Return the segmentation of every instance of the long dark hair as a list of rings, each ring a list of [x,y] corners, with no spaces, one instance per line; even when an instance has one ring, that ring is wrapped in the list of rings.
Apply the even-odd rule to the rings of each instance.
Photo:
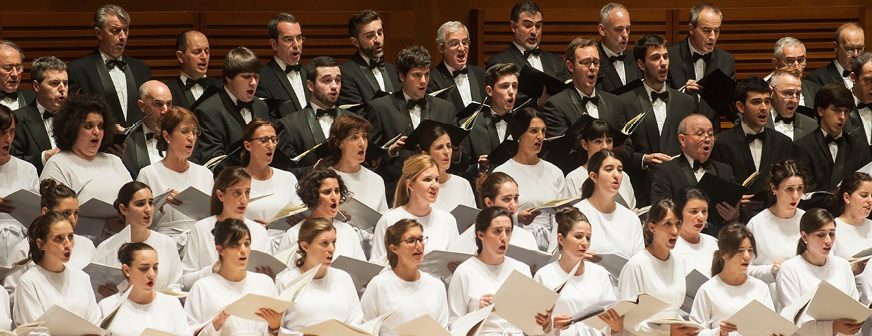
[[[820,229],[826,224],[831,222],[835,223],[832,215],[827,210],[820,208],[814,208],[806,211],[800,219],[800,231],[808,235]],[[800,237],[797,246],[797,255],[803,254],[808,248],[802,237]]]
[[[619,160],[616,153],[614,151],[603,149],[593,155],[590,159],[588,166],[588,172],[595,172],[599,176],[602,165],[606,158],[612,157]],[[589,177],[582,183],[581,194],[581,198],[584,199],[591,197],[595,189],[595,184],[593,180]],[[623,180],[622,183],[626,183]]]
[[[721,229],[718,238],[718,250],[714,251],[711,267],[711,276],[715,276],[722,272],[725,264],[724,258],[730,258],[738,252],[742,243],[745,239],[749,239],[752,247],[752,253],[756,254],[757,251],[755,238],[752,232],[743,225],[738,223],[735,223]]]
[[[492,206],[484,209],[477,215],[475,223],[475,240],[477,248],[476,254],[482,253],[483,245],[481,239],[479,239],[477,234],[480,232],[485,233],[490,226],[493,220],[494,219],[501,216],[505,216],[511,219],[511,215],[507,209],[499,206]]]
[[[773,164],[770,169],[769,184],[771,188],[779,188],[782,182],[788,178],[796,176],[802,179],[805,186],[807,186],[809,179],[808,175],[795,160],[784,160]],[[773,194],[769,194],[767,199],[768,201],[766,205],[769,206],[776,203],[777,200]]]
[[[341,159],[342,151],[339,147],[340,143],[356,131],[363,131],[368,134],[372,127],[369,121],[356,115],[349,113],[344,113],[335,118],[330,128],[326,143],[328,155],[319,161],[316,168],[328,168],[338,163]]]
[[[220,174],[216,178],[213,187],[210,202],[210,215],[220,215],[223,211],[223,204],[217,195],[217,191],[226,192],[227,188],[245,180],[251,181],[251,177],[243,167],[237,167],[228,167],[222,170]]]
[[[61,213],[50,211],[43,215],[37,217],[28,228],[27,232],[29,247],[29,257],[34,263],[39,264],[45,256],[44,250],[40,248],[40,247],[36,240],[42,240],[44,245],[47,242],[52,226],[56,223],[63,221],[69,223],[72,228],[72,223]]]

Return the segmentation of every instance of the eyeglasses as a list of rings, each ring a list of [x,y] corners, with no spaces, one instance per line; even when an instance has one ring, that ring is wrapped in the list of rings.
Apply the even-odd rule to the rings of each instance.
[[[703,139],[710,138],[714,139],[715,137],[715,133],[712,131],[704,132],[702,131],[691,134],[689,133],[682,133],[685,135],[692,135]]]
[[[277,143],[277,136],[273,135],[274,136],[265,136],[257,138],[252,138],[246,140],[248,141],[257,141],[261,143],[262,144],[273,143]]]
[[[794,90],[788,89],[786,90],[782,90],[780,91],[776,90],[779,94],[786,97],[787,98],[799,99],[801,95],[801,90]]]
[[[9,64],[7,65],[3,65],[0,69],[1,69],[6,72],[11,72],[14,70],[19,73],[23,72],[24,68],[22,64]]]
[[[465,38],[461,40],[459,39],[454,39],[443,43],[446,45],[450,48],[456,48],[461,45],[465,47],[467,47],[470,45],[471,41],[469,38]]]
[[[285,36],[281,38],[282,42],[289,44],[295,41],[298,43],[302,43],[304,42],[306,38],[302,35],[298,35],[296,36]]]
[[[413,246],[417,244],[415,243],[421,243],[422,245],[426,243],[428,239],[428,236],[420,236],[418,237],[411,237],[404,240],[402,242],[408,245]]]
[[[600,60],[598,59],[591,58],[587,58],[579,61],[580,64],[584,67],[590,67],[592,64],[595,68],[600,66]]]
[[[187,136],[192,134],[196,136],[200,136],[203,132],[199,129],[197,128],[193,128],[185,127],[178,130],[183,135]]]
[[[864,45],[856,46],[842,46],[840,43],[838,47],[847,53],[859,54],[865,51],[865,47]]]

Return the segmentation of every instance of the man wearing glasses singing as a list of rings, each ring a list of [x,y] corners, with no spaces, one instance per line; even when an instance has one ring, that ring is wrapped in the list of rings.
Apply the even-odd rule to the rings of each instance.
[[[807,64],[806,49],[804,45],[799,39],[787,36],[776,41],[772,60],[775,69],[783,69],[797,73],[801,79],[804,71]],[[802,78],[802,89],[799,99],[799,105],[805,106],[810,108],[814,106],[814,96],[820,89],[822,85]],[[769,81],[772,74],[763,79]]]
[[[803,87],[807,82],[801,79],[796,70],[780,69],[776,69],[769,78],[769,84],[772,91],[772,111],[768,120],[767,119],[766,127],[774,129],[790,138],[794,141],[800,139],[815,130],[818,126],[817,121],[811,117],[797,112],[799,105],[799,100],[802,95]]]
[[[260,75],[260,81],[257,88],[256,96],[262,98],[289,101],[293,108],[291,112],[301,110],[308,106],[309,93],[306,87],[307,69],[300,63],[305,39],[302,33],[300,24],[295,16],[287,13],[280,13],[270,21],[267,27],[270,46],[273,52],[273,58],[263,69]],[[277,119],[283,115],[276,115]]]
[[[850,22],[842,25],[836,30],[834,38],[834,47],[837,58],[825,66],[809,73],[808,79],[819,84],[824,85],[828,83],[837,83],[851,90],[853,83],[850,76],[853,60],[865,50],[864,40],[865,41],[863,28],[857,23]]]
[[[21,78],[24,69],[22,64],[25,58],[23,53],[17,45],[10,41],[4,40],[0,40],[0,105],[4,105],[13,111],[25,107],[34,100],[34,96],[33,92],[19,90]]]
[[[455,86],[447,96],[449,101],[453,103],[456,109],[460,111],[472,102],[482,102],[485,95],[485,73],[483,68],[468,63],[470,52],[470,40],[467,27],[458,21],[450,21],[441,25],[437,31],[436,41],[438,45],[438,51],[443,55],[443,62],[439,63],[432,72],[427,92],[433,92]]]

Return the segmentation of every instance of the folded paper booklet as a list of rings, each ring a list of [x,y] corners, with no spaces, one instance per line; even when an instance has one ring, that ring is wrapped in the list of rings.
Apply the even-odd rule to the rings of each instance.
[[[247,268],[248,271],[253,272],[257,272],[257,269],[262,268],[270,268],[273,274],[278,274],[284,270],[288,266],[280,260],[269,254],[260,251],[254,250],[250,250],[249,261]]]
[[[463,120],[459,124],[461,128],[468,131],[471,130],[476,120],[485,106],[489,107],[489,105],[473,101],[457,114],[458,120]],[[485,102],[488,100],[485,98]]]
[[[289,159],[293,162],[298,163],[299,162],[308,155],[315,152],[316,151],[321,147],[326,145],[326,141],[319,143],[310,148],[295,156]]]
[[[435,250],[426,254],[423,261],[419,267],[420,270],[433,276],[439,278],[451,278],[457,266],[473,256],[470,254],[447,251]]]
[[[698,186],[701,190],[705,191],[708,195],[712,204],[718,204],[722,202],[725,202],[732,205],[739,203],[739,202],[744,194],[750,194],[747,188],[732,182],[726,180],[713,174],[706,172],[699,181]]]
[[[177,200],[181,201],[181,203],[177,205],[171,205],[179,211],[196,221],[198,221],[210,216],[210,204],[211,196],[194,187],[189,187],[175,195]]]
[[[581,197],[579,196],[577,197],[568,198],[562,199],[558,199],[552,200],[531,209],[535,211],[549,212],[553,213],[560,208],[565,207],[572,206],[581,201]]]
[[[638,127],[642,122],[649,112],[650,111],[645,111],[647,112],[640,113],[631,119],[622,127],[621,132],[626,135],[632,135]]]
[[[387,141],[386,143],[381,146],[381,149],[386,150],[388,150],[392,144],[393,145],[395,143],[404,135],[405,131],[403,131]],[[407,130],[413,126],[411,125],[407,126]]]
[[[149,328],[147,328],[143,330],[143,332],[139,335],[142,336],[174,336],[174,334],[155,329]]]
[[[43,322],[43,327],[47,328],[51,336],[70,336],[93,335],[111,335],[108,331],[84,319],[61,307],[54,305],[36,320]]]
[[[320,267],[313,267],[290,282],[286,288],[278,296],[284,300],[288,300],[291,302],[295,302],[305,290],[312,281],[320,268]]]
[[[379,335],[380,331],[385,320],[392,315],[392,311],[388,313],[385,313],[371,320],[365,322],[357,327],[367,332],[372,335]]]
[[[24,189],[21,189],[3,197],[4,201],[8,203],[14,208],[10,215],[21,223],[27,229],[31,224],[41,213],[41,200],[40,195],[32,191]]]
[[[531,278],[517,271],[513,271],[496,292],[493,297],[495,309],[494,313],[498,315],[530,335],[544,334],[543,328],[536,323],[535,316],[539,313],[545,313],[552,308],[560,295],[550,289],[545,287]]]
[[[29,323],[20,325],[13,330],[12,331],[0,330],[0,336],[16,336],[39,335],[47,335],[49,331],[47,328],[43,327],[44,322],[39,321]]]
[[[272,297],[255,294],[246,294],[246,295],[238,299],[223,309],[227,314],[251,320],[262,321],[263,319],[256,314],[260,309],[265,308],[272,309],[280,314],[288,310],[293,306],[293,302]]]
[[[613,308],[619,316],[624,316],[624,327],[630,327],[636,325],[660,312],[669,306],[668,304],[651,295],[645,294],[641,294],[633,300],[625,300],[601,302],[593,305],[589,308],[576,313],[572,318],[571,323],[581,322],[592,328],[600,330],[608,326],[598,315]]]
[[[805,313],[815,320],[822,321],[831,321],[839,319],[850,319],[859,322],[863,322],[872,315],[872,310],[825,281],[821,281],[817,289],[805,309]]]
[[[340,255],[333,260],[331,267],[340,269],[348,273],[351,277],[358,293],[362,293],[362,291],[373,278],[384,270],[384,266]]]
[[[563,81],[531,66],[524,66],[519,75],[519,84],[518,91],[523,93],[530,97],[538,97],[542,95],[543,87],[544,87],[548,94],[552,96],[559,93],[571,85]]]
[[[267,222],[268,224],[267,229],[276,229],[285,231],[291,227],[290,223],[295,223],[299,222],[306,217],[308,208],[303,204],[289,204],[277,211]]]
[[[451,334],[442,326],[427,314],[425,314],[419,317],[392,328],[397,336],[415,336],[419,335],[438,336],[450,336]]]
[[[668,326],[675,325],[687,327],[695,329],[700,330],[704,328],[701,324],[691,320],[686,320],[679,317],[674,318],[669,318],[657,319],[648,321],[648,323],[652,324],[656,326]]]
[[[473,225],[478,214],[482,210],[470,207],[465,205],[459,204],[450,212],[454,217],[456,221],[459,233],[465,232],[469,227]]]
[[[599,260],[597,263],[602,266],[616,279],[618,279],[622,270],[624,266],[628,261],[628,259],[622,255],[617,253],[599,253],[595,255]]]
[[[506,251],[506,256],[524,263],[528,265],[531,270],[531,274],[534,274],[542,267],[557,259],[556,254],[551,254],[539,251],[540,250],[530,250],[510,244]]]
[[[693,302],[699,289],[703,284],[709,280],[709,277],[704,274],[698,270],[694,269],[686,275],[685,280],[686,284],[686,288],[684,301],[682,305],[681,310],[685,312],[690,312],[692,307]]]
[[[93,263],[91,263],[81,270],[89,275],[93,291],[98,302],[104,298],[104,296],[100,294],[98,288],[101,286],[108,286],[113,288],[117,288],[117,286],[126,280],[120,268]]]
[[[440,98],[451,101],[450,100],[450,95],[452,92],[456,87],[456,85],[452,85],[429,93],[427,94],[431,96]]]
[[[872,258],[872,248],[868,248],[866,249],[861,251],[855,254],[849,258],[849,262],[854,263],[856,263],[864,261],[869,259]]]
[[[305,335],[332,336],[372,336],[373,334],[363,329],[358,326],[354,326],[334,319],[331,319],[303,328],[301,332]]]
[[[339,210],[346,213],[351,218],[345,218],[348,223],[364,231],[371,232],[381,217],[381,213],[371,208],[353,197],[351,197],[344,203],[339,206]]]
[[[490,315],[494,308],[494,305],[489,305],[467,314],[455,320],[451,327],[450,334],[453,336],[477,336],[485,322]]]
[[[741,335],[793,335],[800,328],[757,300],[753,300],[744,307],[727,319],[726,322],[734,324]]]
[[[106,224],[106,220],[119,215],[116,209],[110,204],[95,198],[91,198],[79,207],[79,219],[77,224],[74,229],[75,233],[83,236],[100,237]]]
[[[166,295],[181,299],[181,298],[185,298],[187,297],[189,293],[183,291],[170,288],[164,288],[162,289],[158,289],[157,291]]]

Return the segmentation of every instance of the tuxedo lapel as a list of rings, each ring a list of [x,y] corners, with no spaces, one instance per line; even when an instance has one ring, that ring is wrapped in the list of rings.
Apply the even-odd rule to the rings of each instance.
[[[734,144],[738,146],[737,150],[741,153],[741,157],[744,165],[749,168],[750,171],[757,171],[753,161],[753,158],[749,144],[745,140],[745,135],[744,131],[740,125],[737,125],[731,130],[738,139],[736,144]],[[767,141],[771,141],[771,136],[764,138],[763,149],[761,152],[761,167],[763,167],[762,159],[763,155],[767,146]]]
[[[142,112],[137,103],[139,90],[135,82],[131,66],[127,66],[124,71],[125,75],[128,99],[127,100],[128,104],[127,115],[125,126],[129,126],[138,121],[142,118]]]
[[[323,142],[326,138],[321,129],[320,124],[316,118],[313,107],[308,107],[300,111],[305,114],[305,115],[310,132],[311,137],[312,135],[313,144],[318,144]]]
[[[278,63],[274,59],[269,62],[267,66],[272,70],[272,74],[281,85],[284,90],[288,95],[291,100],[295,101],[294,97],[295,93],[286,75],[283,70],[279,67]],[[295,109],[300,109],[299,104]]]
[[[175,80],[178,84],[184,96],[187,101],[185,106],[191,106],[196,100],[193,95],[193,94],[190,89],[186,88],[186,84],[182,81],[180,77],[176,77]],[[206,88],[204,87],[204,92]]]
[[[116,93],[115,88],[104,62],[98,51],[97,53],[92,56],[97,74],[100,80],[103,91],[103,96],[106,98],[114,118],[119,123],[124,124],[126,120],[121,107],[119,98]]]
[[[476,77],[475,72],[471,68],[468,72],[468,78],[472,100],[478,102],[482,102],[484,94],[481,90],[482,85],[481,87],[480,83],[485,79]]]
[[[374,93],[380,91],[380,87],[377,81],[366,60],[361,57],[359,53],[355,53],[355,55],[351,59],[356,63],[364,78],[369,82],[370,86]]]
[[[236,107],[232,100],[224,89],[220,93],[222,102],[228,114],[242,127],[248,124],[244,120],[241,115],[236,109]],[[252,115],[254,115],[255,111],[251,111]]]
[[[650,100],[645,95],[646,92],[644,88],[636,88],[637,99],[641,108],[641,110],[637,113],[644,113],[650,111],[643,119],[644,127],[648,136],[647,143],[651,146],[650,151],[653,152],[661,152],[661,148],[666,148],[660,144],[662,136],[661,138],[656,118],[653,111]]]
[[[48,149],[51,148],[51,143],[44,124],[42,116],[36,106],[36,101],[28,108],[27,118],[24,122],[28,124],[28,128],[30,129],[38,148],[44,148]]]
[[[681,56],[679,60],[678,65],[683,72],[683,79],[695,79],[695,72],[693,64],[692,57],[689,47],[689,41],[690,40],[686,39],[681,42],[679,47]],[[684,83],[673,83],[673,87],[679,87],[684,85]]]
[[[692,168],[684,155],[682,155],[674,160],[679,160],[678,162],[682,176],[684,177],[689,186],[695,187],[698,182],[692,169]]]
[[[567,90],[570,90],[570,96],[573,107],[580,117],[589,113],[586,108],[586,106],[581,105],[581,98],[575,87],[571,87]]]

